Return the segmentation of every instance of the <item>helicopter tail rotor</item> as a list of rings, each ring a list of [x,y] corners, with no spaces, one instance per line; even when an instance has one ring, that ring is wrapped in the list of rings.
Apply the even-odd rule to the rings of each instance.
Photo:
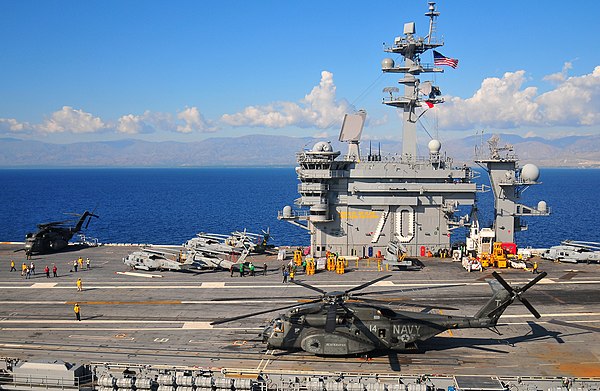
[[[541,318],[540,314],[526,298],[522,297],[523,293],[533,286],[547,275],[547,272],[542,272],[535,278],[523,286],[514,288],[507,283],[497,272],[493,272],[492,275],[504,290],[497,290],[495,294],[475,316],[477,318],[482,318],[486,317],[491,319],[495,323],[507,307],[514,302],[515,299],[519,300],[534,316],[536,318]]]

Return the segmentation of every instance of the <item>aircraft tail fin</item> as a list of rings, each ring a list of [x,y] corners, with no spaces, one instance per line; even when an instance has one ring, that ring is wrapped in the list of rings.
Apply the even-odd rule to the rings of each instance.
[[[87,228],[92,217],[94,217],[98,218],[100,217],[93,212],[90,212],[86,210],[81,216],[73,232],[78,232],[82,229],[83,225],[88,218],[87,223],[85,228]]]

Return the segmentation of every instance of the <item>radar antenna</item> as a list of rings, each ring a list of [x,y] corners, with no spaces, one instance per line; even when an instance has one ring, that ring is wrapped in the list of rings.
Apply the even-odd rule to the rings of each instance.
[[[435,6],[436,2],[430,2],[432,1],[428,2],[429,6],[429,11],[424,15],[429,17],[430,19],[429,28],[429,32],[427,38],[427,43],[430,44],[433,38],[434,43],[436,40],[434,36],[436,29],[436,18],[441,14],[435,10]]]

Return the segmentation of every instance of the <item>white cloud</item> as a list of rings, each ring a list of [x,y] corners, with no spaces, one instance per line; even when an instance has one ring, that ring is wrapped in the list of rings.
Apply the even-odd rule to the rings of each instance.
[[[185,109],[177,114],[177,118],[183,121],[183,124],[178,124],[176,128],[177,131],[183,133],[190,133],[194,131],[205,132],[217,130],[209,124],[204,118],[197,108],[198,107],[186,107]]]
[[[345,113],[355,111],[346,100],[336,101],[336,87],[333,81],[333,73],[326,71],[322,71],[319,85],[315,86],[300,102],[277,102],[262,106],[249,106],[240,112],[233,114],[224,114],[220,119],[225,123],[232,126],[251,126],[273,128],[282,128],[288,126],[295,126],[303,128],[317,127],[321,129],[325,129],[340,123]]]
[[[559,77],[552,76],[551,79],[560,83],[552,90],[539,95],[537,87],[524,87],[526,79],[525,71],[507,72],[500,78],[493,77],[484,79],[478,91],[471,98],[446,97],[446,103],[435,107],[439,114],[439,126],[449,129],[470,129],[481,126],[497,128],[517,128],[523,126],[551,127],[560,125],[579,126],[600,125],[600,107],[597,103],[600,98],[600,65],[590,74],[567,78],[561,82]],[[566,72],[569,66],[562,68]]]
[[[143,125],[142,118],[141,116],[136,116],[132,114],[128,114],[123,116],[119,118],[117,126],[117,131],[123,133],[129,134],[133,134],[140,133],[142,129]]]
[[[106,121],[89,113],[65,105],[62,109],[51,114],[50,118],[39,124],[30,124],[26,122],[20,122],[15,119],[0,118],[0,132],[36,132],[42,134],[48,134],[68,132],[73,133],[114,132],[132,135],[132,134],[149,133],[158,131],[190,133],[195,131],[202,132],[216,131],[212,123],[204,118],[196,107],[189,107],[178,113],[176,117],[170,113],[154,112],[147,111],[140,115],[132,114],[127,114],[120,117],[115,121]]]
[[[554,125],[572,125],[587,126],[600,124],[600,81],[600,66],[597,66],[591,74],[581,76],[568,78],[555,89],[547,92],[539,96],[537,100],[542,107],[544,119],[547,124]]]
[[[543,80],[558,83],[565,81],[569,70],[572,69],[572,63],[570,62],[565,62],[561,71],[556,73],[544,76]]]
[[[64,106],[61,110],[54,112],[49,119],[45,120],[42,124],[36,126],[36,129],[44,133],[57,133],[61,132],[84,133],[92,133],[97,131],[106,127],[105,123],[101,119],[81,110],[74,109],[69,106]]]
[[[21,132],[26,131],[30,124],[18,122],[16,119],[10,119],[0,118],[0,131],[17,132]]]
[[[115,128],[117,132],[128,134],[151,133],[157,131],[176,131],[176,124],[171,113],[166,113],[145,111],[142,115],[137,115],[131,114],[125,115],[119,118]]]

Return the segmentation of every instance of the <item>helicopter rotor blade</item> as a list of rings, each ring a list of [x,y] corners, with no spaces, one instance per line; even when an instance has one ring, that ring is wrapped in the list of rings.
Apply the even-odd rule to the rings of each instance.
[[[318,292],[322,294],[326,294],[327,292],[321,289],[308,284],[304,283],[300,281],[295,280],[291,280],[291,282],[295,284],[312,290]]]
[[[526,298],[521,298],[519,295],[518,297],[519,299],[524,306],[533,314],[535,318],[539,319],[541,316],[539,313],[531,304]]]
[[[495,271],[492,274],[492,275],[504,288],[506,290],[513,295],[515,294],[515,290]]]
[[[519,290],[520,293],[524,292],[530,288],[543,278],[547,276],[547,272],[543,272],[539,274],[539,275],[524,286],[521,288]]]
[[[451,307],[447,306],[438,305],[422,304],[414,302],[407,302],[402,299],[393,299],[389,300],[366,298],[361,298],[363,297],[354,299],[356,300],[368,303],[381,303],[390,305],[393,304],[401,306],[421,308],[426,308],[448,310],[458,310],[458,308]]]
[[[229,318],[222,319],[215,321],[211,322],[210,325],[217,325],[230,322],[247,318],[268,313],[272,312],[279,311],[295,307],[300,304],[296,303],[295,304],[266,310],[237,316]],[[306,303],[315,303],[321,301],[320,297],[319,299]]]
[[[345,293],[349,293],[355,291],[361,290],[365,288],[378,282],[388,278],[392,276],[390,275],[386,275],[381,277],[380,277],[368,282],[355,287],[349,289],[345,291]]]
[[[327,312],[325,326],[325,331],[326,333],[330,333],[334,332],[336,327],[337,307],[338,307],[337,303],[334,303],[330,304]]]
[[[450,284],[448,285],[442,285],[427,287],[409,288],[389,290],[383,291],[361,292],[350,295],[351,298],[357,297],[375,294],[401,293],[418,291],[425,290],[437,289],[455,287],[459,287],[467,284]]]

